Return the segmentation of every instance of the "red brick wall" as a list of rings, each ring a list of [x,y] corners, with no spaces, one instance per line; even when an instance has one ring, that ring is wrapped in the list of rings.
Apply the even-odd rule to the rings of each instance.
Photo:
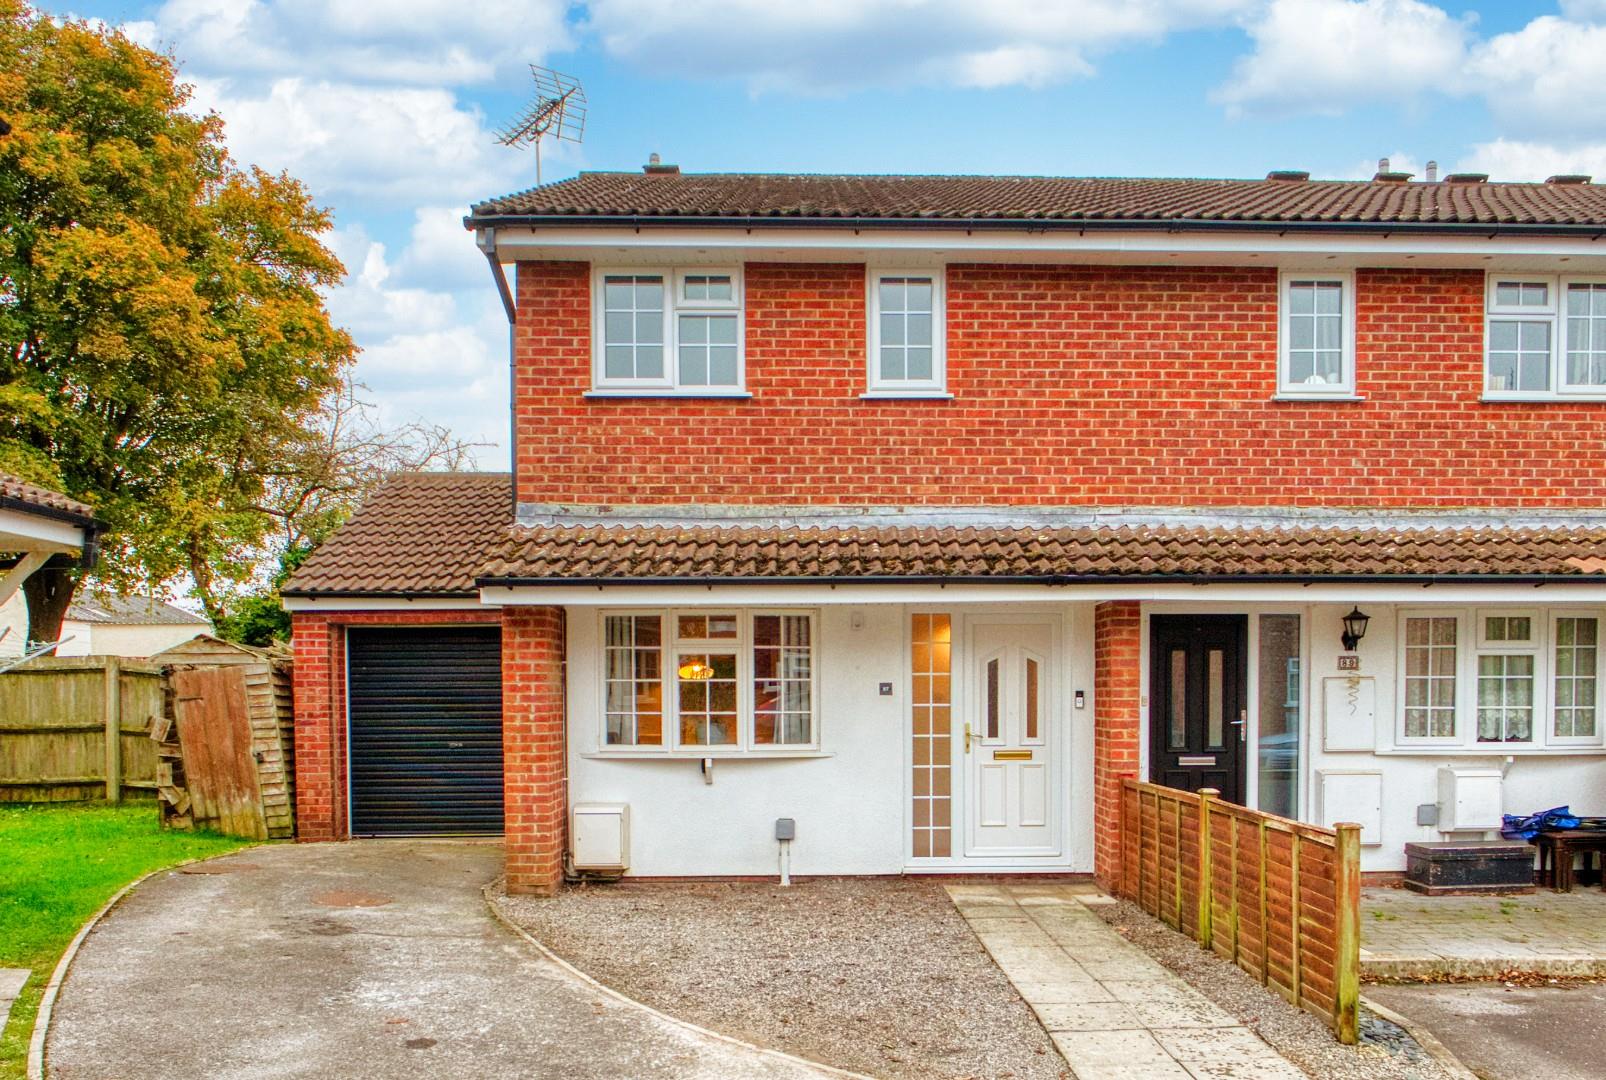
[[[296,836],[303,841],[345,839],[349,833],[347,817],[344,625],[401,626],[483,624],[500,622],[497,611],[438,611],[302,612],[292,616],[292,639],[294,658]]]
[[[503,621],[503,703],[506,873],[509,893],[551,894],[561,885],[567,814],[563,677],[564,626],[562,609],[549,607],[519,607],[506,610]]]
[[[1140,702],[1142,675],[1140,668],[1140,604],[1136,600],[1099,603],[1095,609],[1094,636],[1095,658],[1094,685],[1094,811],[1095,875],[1107,888],[1114,886],[1121,871],[1121,779],[1139,776]]]
[[[948,371],[953,401],[860,401],[865,382],[864,267],[856,265],[750,264],[746,271],[748,400],[584,399],[590,381],[589,267],[580,263],[526,263],[518,274],[517,399],[519,498],[524,501],[929,504],[1480,506],[1582,506],[1606,502],[1606,404],[1481,404],[1483,275],[1476,271],[1361,270],[1357,275],[1358,403],[1275,402],[1277,273],[1271,268],[949,266]]]

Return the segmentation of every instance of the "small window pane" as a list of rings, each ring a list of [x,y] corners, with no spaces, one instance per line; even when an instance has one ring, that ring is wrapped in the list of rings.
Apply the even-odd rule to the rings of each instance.
[[[1597,647],[1598,619],[1591,617],[1566,616],[1556,618],[1553,695],[1554,699],[1553,731],[1557,738],[1594,738],[1597,732],[1596,706],[1598,661]]]
[[[660,617],[655,615],[618,615],[606,617],[604,622],[605,722],[605,743],[609,745],[662,745],[662,683]]]
[[[1455,733],[1457,620],[1453,617],[1409,617],[1406,622],[1404,738],[1452,738]]]
[[[1039,666],[1036,660],[1027,657],[1025,664],[1025,727],[1027,739],[1037,739],[1039,731]]]
[[[1168,748],[1174,750],[1186,749],[1187,744],[1186,728],[1187,724],[1187,651],[1175,648],[1170,655],[1170,682],[1168,736]]]
[[[1224,652],[1219,649],[1212,649],[1207,651],[1207,720],[1209,744],[1212,748],[1224,746]]]
[[[999,738],[1000,724],[1000,661],[995,658],[986,663],[986,699],[985,714],[986,736],[989,740]]]

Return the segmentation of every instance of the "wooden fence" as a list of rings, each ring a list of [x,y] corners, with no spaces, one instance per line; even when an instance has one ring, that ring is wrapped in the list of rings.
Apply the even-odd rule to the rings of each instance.
[[[63,801],[99,798],[118,802],[128,789],[151,794],[156,789],[157,757],[149,734],[153,721],[164,713],[164,675],[159,665],[105,656],[36,659],[0,677],[0,801]]]
[[[1212,790],[1196,794],[1128,779],[1123,782],[1120,892],[1150,913],[1236,965],[1291,1002],[1324,1019],[1343,1043],[1356,1042],[1359,987],[1359,825],[1341,824],[1332,829],[1304,824],[1221,801]]]

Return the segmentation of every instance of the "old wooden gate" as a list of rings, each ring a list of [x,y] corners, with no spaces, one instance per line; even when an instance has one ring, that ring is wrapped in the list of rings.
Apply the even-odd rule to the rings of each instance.
[[[178,727],[183,756],[183,767],[195,825],[238,836],[260,839],[268,838],[252,741],[245,671],[237,667],[176,669],[171,673],[174,717]]]

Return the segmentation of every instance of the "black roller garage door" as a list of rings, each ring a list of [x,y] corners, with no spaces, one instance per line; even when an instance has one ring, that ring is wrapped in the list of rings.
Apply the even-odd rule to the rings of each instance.
[[[500,833],[503,828],[500,631],[493,627],[351,628],[347,636],[348,668],[351,831],[354,835]]]

